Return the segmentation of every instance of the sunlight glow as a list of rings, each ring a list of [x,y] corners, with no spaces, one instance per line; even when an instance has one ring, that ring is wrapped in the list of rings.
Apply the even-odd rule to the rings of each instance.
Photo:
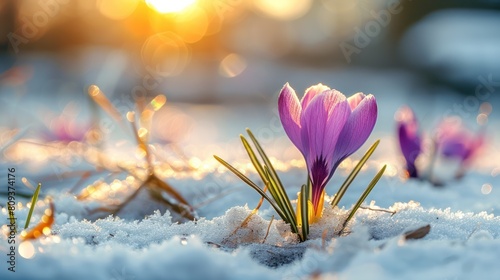
[[[126,18],[132,14],[138,6],[139,0],[101,0],[96,3],[101,14],[111,19],[116,20],[121,20]]]
[[[177,17],[176,20],[175,32],[180,36],[185,43],[194,43],[202,39],[207,33],[208,27],[210,22],[207,13],[204,9],[200,7],[194,6],[184,13],[183,13],[181,17]]]
[[[176,13],[181,12],[192,5],[197,1],[195,0],[146,0],[147,5],[160,13],[166,14],[169,13]]]
[[[268,16],[281,20],[291,20],[299,18],[305,15],[310,9],[313,1],[311,0],[299,0],[295,1],[283,0],[255,0],[254,3],[257,9]]]
[[[176,29],[176,33],[170,31],[161,33],[154,34],[147,39],[143,45],[141,51],[141,57],[144,64],[156,70],[156,72],[162,76],[174,76],[180,74],[188,63],[190,59],[190,52],[186,44],[185,37],[181,37],[178,33],[180,31]],[[185,22],[182,24],[187,24],[186,29],[192,28],[197,29]],[[197,38],[201,38],[198,35]]]

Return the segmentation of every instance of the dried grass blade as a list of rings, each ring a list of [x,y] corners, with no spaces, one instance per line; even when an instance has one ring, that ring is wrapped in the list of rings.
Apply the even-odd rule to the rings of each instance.
[[[99,87],[95,85],[91,85],[88,89],[88,93],[91,98],[107,113],[116,121],[119,123],[122,121],[122,117],[118,111],[109,100],[105,95],[99,88]]]

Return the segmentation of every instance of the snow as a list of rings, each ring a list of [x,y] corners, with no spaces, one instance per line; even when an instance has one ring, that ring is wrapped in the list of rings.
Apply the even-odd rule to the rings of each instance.
[[[249,199],[250,207],[243,205],[230,207],[221,215],[183,223],[173,223],[170,213],[157,211],[145,218],[136,220],[110,216],[93,221],[85,220],[85,209],[93,204],[76,200],[73,195],[53,193],[57,213],[51,236],[28,242],[34,248],[34,255],[28,259],[19,256],[15,274],[3,269],[0,274],[11,279],[197,279],[301,279],[316,275],[326,279],[405,279],[467,279],[472,278],[495,279],[494,275],[500,272],[496,263],[500,249],[500,217],[479,209],[498,209],[498,201],[492,194],[484,195],[476,188],[466,188],[471,182],[481,180],[481,174],[471,174],[456,186],[440,189],[415,181],[400,182],[399,186],[390,185],[388,180],[382,180],[368,199],[380,199],[380,203],[373,201],[365,206],[373,209],[360,209],[349,229],[349,234],[339,237],[337,228],[348,212],[346,208],[334,210],[326,207],[324,217],[311,228],[310,241],[300,244],[281,220],[275,219],[271,224],[268,236],[264,238],[274,213],[267,205],[242,228],[241,223],[249,215],[258,198]],[[432,226],[430,233],[422,239],[405,241],[402,236],[405,232],[428,224]],[[359,193],[363,184],[376,172],[371,167],[350,191]],[[296,180],[298,169],[283,172],[286,184]],[[26,207],[16,212],[20,221],[26,218],[27,211]],[[240,200],[245,194],[234,193],[232,199]],[[190,179],[179,179],[189,185],[198,181]],[[354,200],[358,194],[348,193],[347,200]],[[377,211],[381,205],[393,213]],[[40,211],[35,211],[34,221],[40,218]],[[7,219],[6,211],[2,210],[1,219]],[[422,204],[406,199],[422,200]],[[247,193],[248,189],[241,187],[241,192]],[[461,203],[451,203],[459,197]],[[230,194],[220,200],[229,200]],[[469,193],[477,193],[472,198]]]
[[[448,209],[425,209],[416,202],[403,203],[399,202],[389,208],[394,214],[366,209],[360,210],[350,234],[344,237],[328,238],[322,242],[321,235],[312,234],[312,240],[299,244],[286,231],[286,226],[279,222],[274,222],[267,239],[262,243],[269,220],[254,215],[246,228],[234,231],[251,211],[248,207],[233,207],[219,217],[181,224],[173,223],[168,212],[163,214],[158,211],[141,221],[131,221],[110,217],[93,222],[71,218],[64,214],[58,214],[52,236],[29,242],[35,249],[35,254],[31,259],[19,258],[16,274],[6,274],[11,279],[52,279],[56,278],[93,279],[197,279],[201,277],[208,279],[277,279],[299,279],[315,273],[325,276],[336,276],[342,279],[358,279],[362,278],[389,279],[435,277],[437,273],[445,279],[467,279],[473,276],[489,279],[498,271],[495,261],[500,245],[499,239],[500,218],[484,212],[478,213],[453,212]],[[406,231],[427,224],[431,224],[431,231],[424,239],[403,241],[402,234]],[[335,210],[328,210],[325,216],[316,226],[323,230],[330,229],[335,220]]]

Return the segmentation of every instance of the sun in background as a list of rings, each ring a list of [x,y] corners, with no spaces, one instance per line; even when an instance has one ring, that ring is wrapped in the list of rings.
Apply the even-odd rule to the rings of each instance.
[[[160,13],[175,13],[180,12],[184,10],[195,3],[197,1],[195,0],[146,0],[147,5]]]

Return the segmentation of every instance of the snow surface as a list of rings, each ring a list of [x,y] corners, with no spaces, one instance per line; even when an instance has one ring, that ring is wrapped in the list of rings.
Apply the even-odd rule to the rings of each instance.
[[[313,227],[312,240],[299,245],[282,222],[274,222],[267,238],[262,244],[269,221],[261,216],[254,216],[246,227],[234,231],[251,211],[248,207],[235,206],[219,217],[181,224],[173,223],[169,214],[157,212],[141,221],[129,221],[110,217],[92,222],[71,217],[63,213],[57,215],[57,222],[53,229],[53,235],[30,243],[35,249],[35,255],[30,259],[19,258],[16,273],[1,272],[10,279],[241,279],[301,279],[316,275],[346,279],[399,279],[403,278],[416,279],[422,278],[441,279],[469,279],[473,278],[494,279],[499,270],[496,264],[500,247],[499,237],[500,219],[484,212],[478,213],[453,212],[448,209],[425,209],[415,202],[396,203],[390,208],[395,214],[361,209],[350,234],[344,237],[333,238],[329,236],[322,242],[320,232],[326,229],[332,232],[332,226],[345,211],[327,210],[324,218]],[[431,231],[424,239],[404,241],[401,233],[427,224],[431,224]]]

